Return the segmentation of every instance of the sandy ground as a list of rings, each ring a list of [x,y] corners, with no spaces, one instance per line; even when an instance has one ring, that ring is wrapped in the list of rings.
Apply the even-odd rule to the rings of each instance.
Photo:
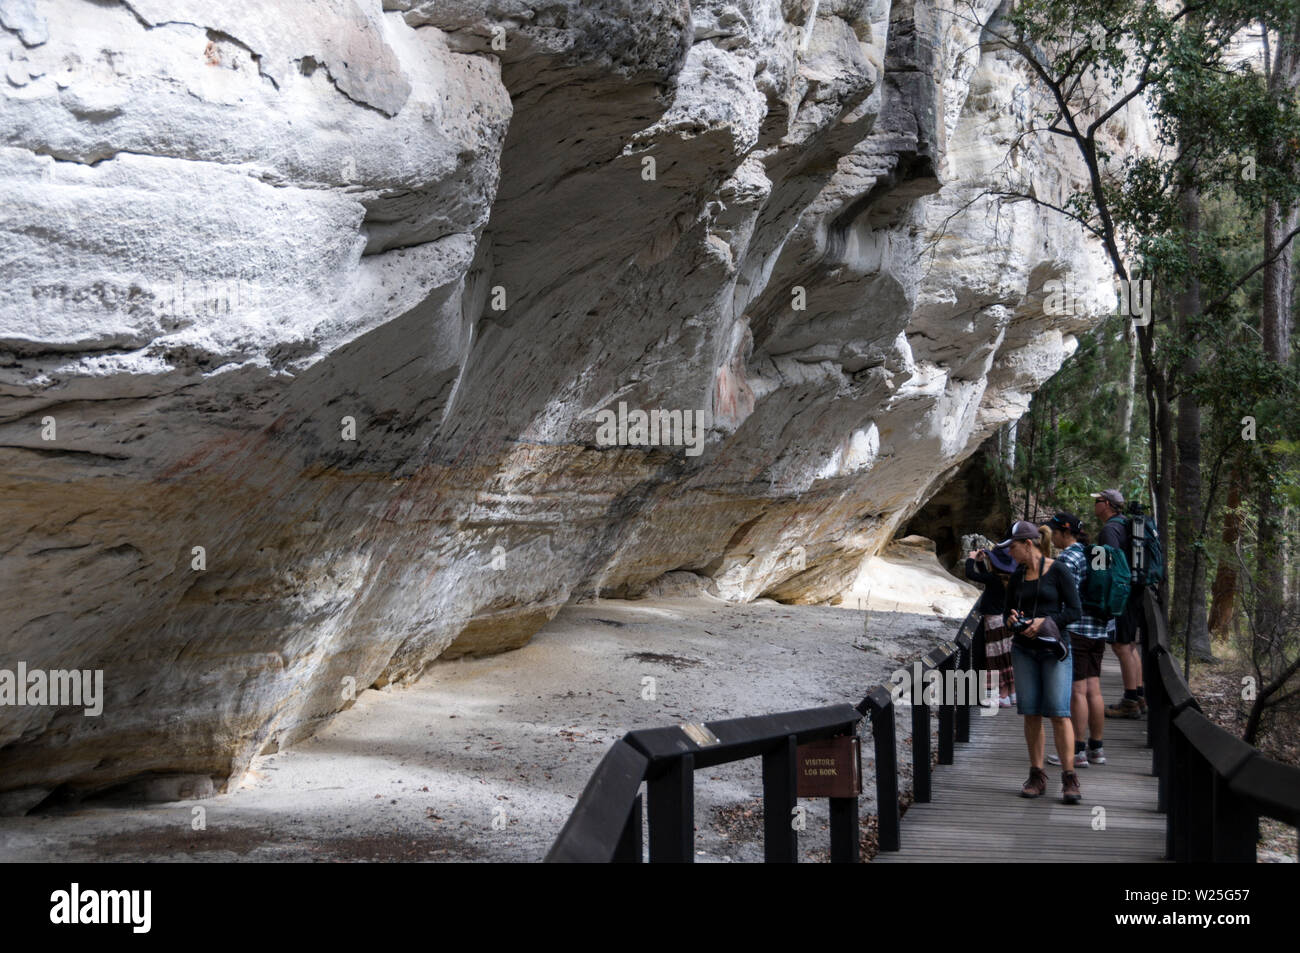
[[[880,554],[865,560],[851,587],[840,596],[840,605],[858,609],[927,614],[934,613],[964,618],[980,594],[980,588],[946,571],[934,555],[934,542],[921,536],[911,536],[891,541]]]
[[[238,791],[204,800],[157,805],[118,805],[90,802],[56,813],[0,820],[0,861],[122,860],[265,861],[447,860],[536,861],[545,855],[597,763],[611,744],[631,729],[859,701],[867,689],[956,632],[960,618],[827,607],[794,607],[768,602],[738,606],[705,597],[588,603],[567,607],[523,649],[490,658],[439,663],[410,688],[367,692],[323,731],[294,748],[258,759]],[[762,860],[759,759],[698,772],[696,780],[697,861]],[[825,859],[828,843],[825,801],[807,800],[807,829],[800,842],[805,860]],[[867,789],[871,791],[870,745],[863,746]],[[875,808],[870,794],[861,802],[864,816]],[[909,747],[901,746],[900,762],[910,759]]]

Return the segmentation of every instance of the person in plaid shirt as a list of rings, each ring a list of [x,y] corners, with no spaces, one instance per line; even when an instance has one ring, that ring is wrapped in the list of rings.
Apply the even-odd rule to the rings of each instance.
[[[1075,747],[1074,764],[1076,769],[1106,762],[1102,739],[1105,720],[1105,709],[1100,686],[1100,670],[1107,639],[1108,621],[1091,615],[1084,609],[1080,620],[1067,627],[1075,657],[1072,688],[1071,713],[1074,726]],[[1073,513],[1061,512],[1054,515],[1044,527],[1051,532],[1053,546],[1058,549],[1057,557],[1070,571],[1081,590],[1088,560],[1085,549],[1086,538],[1080,521]],[[1048,761],[1057,765],[1060,760],[1050,755]],[[1086,732],[1087,744],[1082,741]]]

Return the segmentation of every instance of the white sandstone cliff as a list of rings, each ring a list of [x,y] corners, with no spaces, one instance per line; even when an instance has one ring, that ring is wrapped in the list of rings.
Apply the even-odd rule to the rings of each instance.
[[[1028,120],[1013,58],[979,42],[994,2],[852,0],[279,0],[0,0],[0,56],[6,64],[0,142],[0,668],[103,669],[107,697],[100,718],[53,707],[0,708],[0,791],[21,811],[61,785],[85,792],[148,776],[237,777],[256,753],[299,739],[349,703],[346,690],[416,676],[433,658],[519,646],[570,598],[635,594],[674,569],[707,575],[729,599],[824,600],[839,592],[983,438],[1024,411],[1032,391],[1058,368],[1094,316],[1047,317],[1040,288],[1049,277],[1097,282],[1107,271],[1078,231],[1032,206],[979,196],[1002,163],[1049,196],[1070,186],[1071,157],[1031,138],[1012,148]],[[631,408],[704,411],[711,423],[704,449],[600,445],[596,414],[624,402]]]

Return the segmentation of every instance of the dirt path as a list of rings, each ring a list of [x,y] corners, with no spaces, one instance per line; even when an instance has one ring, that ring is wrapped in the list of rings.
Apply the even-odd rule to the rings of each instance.
[[[869,617],[853,609],[756,604],[734,606],[707,598],[604,601],[567,607],[523,649],[490,658],[436,664],[415,686],[390,692],[370,691],[311,740],[256,761],[239,791],[205,800],[146,806],[87,804],[69,812],[0,820],[0,860],[136,860],[255,861],[460,860],[537,861],[546,853],[598,760],[629,729],[858,701],[865,690],[954,633],[959,621],[936,615],[872,612]],[[761,860],[760,781],[758,759],[698,774],[696,815],[698,860]],[[802,849],[809,860],[823,856],[827,846],[825,801],[811,801]],[[875,809],[865,797],[862,812]]]

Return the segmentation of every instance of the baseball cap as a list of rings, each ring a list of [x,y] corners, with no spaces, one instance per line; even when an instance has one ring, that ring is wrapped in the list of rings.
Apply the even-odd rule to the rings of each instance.
[[[1027,521],[1021,520],[1015,522],[1011,529],[1011,534],[1009,538],[997,544],[1000,547],[1005,547],[1015,540],[1029,540],[1038,541],[1040,537],[1040,532],[1037,526]]]
[[[1097,493],[1089,494],[1095,499],[1101,499],[1106,501],[1117,507],[1122,507],[1125,501],[1121,492],[1117,489],[1107,489]]]
[[[1049,520],[1046,525],[1050,528],[1066,531],[1072,535],[1078,536],[1082,528],[1080,520],[1074,514],[1064,511],[1054,514]]]

